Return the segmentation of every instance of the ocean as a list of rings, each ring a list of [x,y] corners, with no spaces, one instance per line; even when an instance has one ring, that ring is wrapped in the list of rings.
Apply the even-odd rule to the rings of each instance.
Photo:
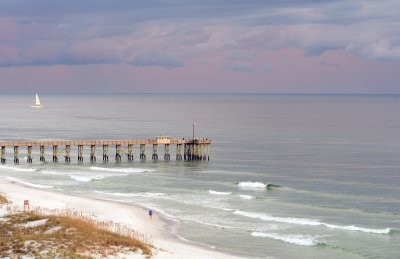
[[[175,147],[171,147],[172,161],[151,161],[151,146],[147,147],[148,161],[139,161],[139,147],[135,147],[134,162],[128,162],[126,157],[117,165],[111,155],[108,163],[101,162],[101,148],[97,148],[97,163],[89,162],[89,148],[85,146],[83,163],[78,163],[76,150],[72,150],[71,164],[66,164],[61,155],[58,163],[52,163],[50,147],[46,151],[46,163],[39,162],[39,148],[34,148],[33,164],[26,164],[26,148],[20,149],[20,165],[13,165],[13,149],[7,149],[7,163],[0,166],[0,176],[35,187],[68,194],[94,197],[137,205],[150,209],[165,218],[170,226],[168,234],[186,243],[249,258],[400,258],[400,122],[398,114],[400,103],[400,95],[312,95],[168,94],[82,95],[39,95],[44,108],[36,109],[30,107],[34,102],[34,95],[0,95],[0,140],[73,139],[145,139],[163,135],[179,138],[191,138],[193,121],[195,124],[195,137],[207,137],[212,140],[210,160],[193,162],[175,161]],[[159,157],[163,157],[163,147],[159,147]]]

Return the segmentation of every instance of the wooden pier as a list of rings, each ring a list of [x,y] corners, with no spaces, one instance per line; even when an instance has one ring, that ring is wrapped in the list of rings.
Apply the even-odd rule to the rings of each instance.
[[[170,145],[176,145],[176,160],[195,161],[202,161],[209,160],[210,148],[211,141],[207,138],[177,139],[165,136],[159,136],[154,139],[136,140],[48,140],[26,141],[0,141],[1,163],[6,163],[6,149],[12,147],[14,151],[14,163],[18,164],[20,149],[23,148],[27,150],[27,163],[33,163],[33,147],[39,147],[39,161],[46,162],[45,153],[46,148],[52,147],[52,161],[57,163],[61,154],[67,163],[71,162],[71,147],[77,147],[77,158],[78,162],[83,162],[84,158],[84,148],[90,148],[90,162],[96,162],[96,153],[97,147],[102,147],[102,160],[106,163],[109,159],[109,146],[115,146],[115,162],[121,162],[123,155],[127,156],[128,161],[134,161],[134,147],[139,146],[139,160],[146,160],[147,156],[146,151],[146,145],[152,146],[152,160],[158,160],[158,145],[164,145],[164,160],[171,160]]]

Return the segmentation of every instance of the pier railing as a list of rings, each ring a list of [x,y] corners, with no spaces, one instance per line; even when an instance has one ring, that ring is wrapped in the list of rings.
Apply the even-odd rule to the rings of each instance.
[[[45,140],[23,141],[0,141],[0,151],[1,163],[6,163],[6,152],[7,148],[13,147],[14,153],[14,163],[19,164],[19,154],[21,148],[26,148],[27,152],[27,163],[33,163],[33,147],[39,147],[39,157],[40,161],[45,162],[45,153],[46,147],[52,147],[52,152],[53,162],[58,162],[59,155],[64,156],[65,162],[71,162],[71,147],[77,147],[77,158],[80,163],[84,160],[83,152],[85,147],[90,147],[90,162],[96,162],[96,153],[97,147],[102,147],[102,160],[106,162],[109,160],[109,146],[115,146],[115,162],[121,162],[123,155],[127,156],[128,161],[134,161],[134,152],[135,146],[139,146],[139,160],[146,160],[147,156],[146,151],[146,145],[152,146],[152,160],[158,160],[158,145],[164,145],[164,160],[171,160],[170,145],[176,145],[176,160],[195,161],[202,161],[210,159],[210,147],[211,141],[207,138],[179,139],[163,136],[159,136],[154,139],[134,140]]]

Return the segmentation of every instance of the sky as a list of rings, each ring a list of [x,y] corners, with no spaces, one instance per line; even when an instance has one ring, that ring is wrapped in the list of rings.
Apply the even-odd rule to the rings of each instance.
[[[299,93],[400,94],[400,0],[339,0],[335,1],[295,0],[150,0],[143,1],[124,0],[0,0],[0,92],[5,93],[237,93]]]

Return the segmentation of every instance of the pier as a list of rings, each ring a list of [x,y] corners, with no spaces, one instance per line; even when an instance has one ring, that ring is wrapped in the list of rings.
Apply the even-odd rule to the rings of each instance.
[[[210,147],[211,141],[207,138],[177,139],[166,136],[159,136],[154,139],[136,140],[48,140],[26,141],[0,141],[0,155],[2,164],[6,163],[6,150],[13,148],[14,154],[14,163],[19,165],[20,159],[20,150],[25,148],[27,156],[27,163],[33,163],[33,147],[39,147],[39,161],[46,162],[45,150],[52,150],[52,162],[57,163],[60,156],[64,156],[64,161],[68,163],[71,162],[71,148],[76,148],[77,152],[77,162],[84,162],[84,149],[90,150],[89,162],[94,163],[97,161],[96,152],[98,148],[102,150],[102,158],[103,162],[109,162],[109,146],[115,147],[115,162],[121,162],[125,155],[128,161],[134,161],[134,149],[138,146],[139,156],[139,160],[146,160],[147,156],[146,151],[146,146],[151,146],[152,150],[151,159],[155,161],[159,159],[159,146],[164,146],[164,154],[163,158],[167,161],[171,160],[170,145],[176,145],[176,154],[175,159],[178,161],[209,161],[210,157]]]

